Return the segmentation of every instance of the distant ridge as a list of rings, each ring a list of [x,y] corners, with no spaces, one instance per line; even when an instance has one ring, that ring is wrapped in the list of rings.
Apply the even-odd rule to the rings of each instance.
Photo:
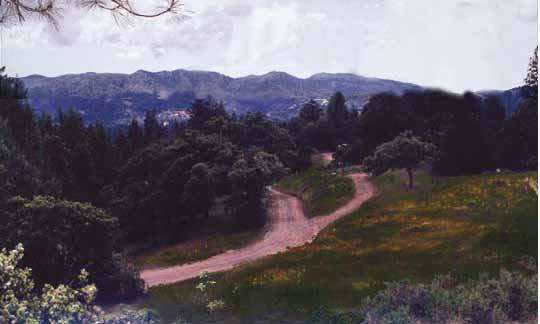
[[[241,114],[252,111],[260,111],[275,119],[284,120],[296,115],[302,104],[312,98],[323,104],[335,91],[342,91],[347,98],[349,106],[361,109],[371,95],[383,92],[392,92],[399,95],[408,90],[423,90],[419,85],[391,80],[366,77],[350,73],[318,73],[306,78],[300,78],[284,72],[273,71],[260,75],[251,75],[234,78],[212,71],[193,71],[178,69],[173,71],[152,72],[140,70],[130,74],[114,73],[97,73],[91,72],[50,77],[39,75],[32,75],[22,78],[28,89],[29,101],[38,112],[55,113],[58,108],[66,109],[73,108],[79,110],[88,122],[101,120],[109,124],[125,124],[133,118],[141,118],[147,110],[154,109],[166,116],[176,116],[175,111],[188,109],[195,98],[203,98],[211,96],[215,99],[223,102],[228,110]],[[516,110],[521,98],[520,87],[504,91],[486,91],[478,92],[478,96],[497,95],[505,105],[508,115]]]
[[[141,69],[131,74],[111,73],[96,73],[92,72],[51,77],[32,75],[22,78],[29,91],[29,101],[37,111],[53,113],[60,107],[64,109],[74,108],[80,111],[88,121],[102,120],[109,124],[126,123],[132,118],[141,118],[146,110],[153,109],[166,112],[187,109],[195,98],[211,96],[217,100],[223,101],[228,110],[241,114],[251,111],[261,111],[276,119],[286,119],[297,113],[301,103],[311,99],[327,99],[336,91],[341,91],[347,96],[350,106],[361,108],[369,96],[382,92],[393,92],[401,95],[405,90],[422,89],[414,84],[375,78],[369,78],[347,73],[319,73],[306,78],[299,78],[285,72],[272,71],[262,75],[252,75],[235,78],[211,71],[192,71],[179,69],[171,71],[150,72]]]

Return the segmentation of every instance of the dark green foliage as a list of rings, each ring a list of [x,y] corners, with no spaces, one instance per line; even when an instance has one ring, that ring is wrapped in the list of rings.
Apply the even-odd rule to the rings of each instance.
[[[379,145],[389,141],[405,130],[410,130],[425,141],[432,142],[440,149],[440,157],[433,166],[433,172],[442,175],[455,175],[480,172],[486,170],[498,168],[506,168],[514,170],[523,170],[527,168],[527,161],[537,156],[537,97],[536,90],[523,88],[524,93],[518,111],[506,120],[504,108],[496,96],[481,98],[469,92],[459,96],[436,90],[430,90],[407,92],[401,96],[390,94],[380,94],[371,98],[355,123],[355,134],[348,147],[342,149],[338,157],[344,161],[357,162],[372,154]]]
[[[228,209],[233,210],[239,217],[239,227],[244,228],[263,226],[265,219],[265,213],[262,199],[264,195],[265,186],[275,181],[284,175],[286,171],[282,163],[276,156],[261,151],[247,159],[241,159],[235,162],[231,170],[228,175],[229,180],[232,185],[232,194],[228,202]]]
[[[157,114],[156,110],[150,110],[145,112],[144,127],[144,140],[146,145],[158,139],[162,138],[164,134],[164,130],[162,126],[159,122],[157,118]]]
[[[26,197],[30,197],[36,194],[47,192],[56,193],[59,189],[59,184],[45,172],[29,160],[26,154],[17,146],[5,121],[0,116],[0,203],[5,200],[14,195],[20,195]]]
[[[9,200],[3,207],[4,211],[1,215],[0,237],[2,246],[13,246],[22,242],[26,249],[24,260],[24,265],[33,269],[36,282],[41,285],[47,283],[56,284],[69,282],[77,277],[81,269],[87,269],[91,274],[91,279],[101,289],[100,293],[102,298],[114,296],[121,297],[136,295],[141,284],[128,273],[121,275],[122,271],[113,254],[113,248],[116,237],[118,224],[116,219],[109,216],[103,211],[88,204],[67,201],[45,196],[37,196],[30,200],[18,197]],[[125,292],[125,296],[117,296]]]
[[[144,137],[143,132],[138,123],[136,119],[132,119],[127,131],[127,138],[128,144],[127,151],[128,153],[126,154],[128,157],[134,154],[138,150],[144,146]]]
[[[190,128],[199,130],[203,128],[207,122],[214,118],[224,118],[228,117],[228,116],[222,103],[218,103],[210,99],[195,99],[188,112],[190,114],[190,118],[188,124]]]
[[[505,168],[518,170],[527,169],[537,169],[537,165],[528,162],[538,156],[538,105],[537,86],[532,87],[526,87],[522,90],[524,96],[516,112],[507,120],[503,124],[496,137],[499,142],[499,157],[501,166]]]
[[[434,165],[434,173],[452,175],[479,172],[493,165],[486,142],[480,99],[470,93],[459,96],[436,90],[425,90],[421,92],[410,92],[400,96],[385,94],[374,96],[366,105],[358,121],[358,135],[362,141],[362,147],[358,150],[362,158],[372,154],[379,145],[391,140],[400,133],[406,130],[410,130],[425,141],[432,142],[440,149],[440,158]]]
[[[347,100],[342,93],[336,92],[330,99],[325,113],[318,103],[312,100],[306,103],[301,109],[298,116],[292,119],[288,124],[289,130],[302,150],[300,154],[306,162],[308,157],[311,154],[313,149],[326,150],[335,150],[338,144],[350,142],[354,123],[357,118],[357,112],[350,112],[346,104]],[[302,165],[304,169],[308,165]]]
[[[114,183],[114,198],[111,204],[112,213],[119,217],[122,230],[127,241],[163,243],[190,237],[204,232],[209,233],[240,230],[262,225],[264,220],[264,187],[274,181],[284,173],[286,166],[293,167],[299,163],[295,145],[287,131],[260,114],[247,115],[240,119],[228,115],[221,105],[209,100],[196,100],[191,110],[192,118],[185,129],[178,128],[179,135],[153,141],[133,154],[120,168]],[[120,136],[117,140],[119,146],[126,142]],[[130,129],[137,130],[135,121]]]
[[[498,277],[492,278],[483,275],[477,280],[472,280],[464,284],[460,284],[451,276],[438,276],[429,284],[411,282],[407,280],[389,283],[373,297],[365,300],[359,309],[351,313],[334,312],[327,310],[320,310],[314,313],[306,323],[311,324],[359,323],[366,324],[378,324],[383,323],[392,324],[437,323],[496,324],[501,324],[511,322],[525,322],[535,318],[537,314],[537,281],[536,272],[527,274],[502,270]]]
[[[413,177],[416,170],[421,162],[432,162],[437,160],[438,150],[433,144],[421,141],[418,137],[414,136],[411,131],[407,131],[394,138],[391,142],[384,143],[377,147],[373,155],[365,158],[363,162],[365,170],[375,175],[380,175],[388,170],[399,169],[406,169],[409,180],[409,189],[414,186]]]
[[[348,118],[349,113],[346,106],[346,98],[341,92],[337,92],[330,98],[327,109],[327,114],[329,119],[335,127],[341,127],[345,126],[345,123]]]
[[[285,171],[283,164],[275,155],[256,150],[244,153],[241,148],[231,143],[225,136],[218,134],[205,134],[198,131],[188,130],[182,138],[169,142],[156,142],[142,150],[128,161],[118,175],[116,187],[117,196],[113,204],[114,212],[120,219],[128,240],[144,240],[158,237],[164,241],[196,233],[195,225],[204,223],[206,228],[248,228],[261,225],[264,218],[262,202],[264,187],[282,175]],[[227,226],[219,225],[223,217],[230,220]]]
[[[326,308],[322,308],[317,311],[311,314],[311,316],[306,320],[305,324],[347,324],[360,322],[361,318],[356,318],[359,317],[354,314],[348,314],[340,312],[334,312]]]
[[[333,212],[342,206],[354,196],[355,190],[353,181],[348,177],[336,174],[332,174],[320,167],[313,167],[305,171],[286,177],[279,182],[279,188],[285,192],[292,194],[302,199],[304,209],[307,217],[313,217],[327,214]]]
[[[323,114],[323,112],[320,106],[313,100],[311,100],[303,106],[300,111],[298,115],[298,118],[308,123],[313,123],[318,121],[319,119]]]
[[[22,196],[30,201],[38,194],[50,196],[50,203],[67,212],[58,214],[58,223],[64,218],[73,217],[69,208],[58,207],[60,198],[87,203],[104,208],[119,220],[111,235],[123,242],[146,242],[163,243],[215,232],[227,232],[260,226],[264,223],[264,188],[285,173],[287,168],[295,168],[303,163],[297,147],[286,128],[272,122],[262,114],[249,114],[239,119],[226,113],[222,104],[209,99],[195,100],[190,111],[192,119],[185,125],[176,124],[169,128],[162,126],[154,109],[146,113],[143,128],[135,118],[127,129],[107,130],[100,121],[85,126],[81,114],[74,110],[58,111],[56,120],[45,114],[38,118],[22,100],[25,96],[24,86],[14,79],[0,77],[0,96],[5,102],[0,108],[0,160],[2,179],[1,200],[6,201],[15,196]],[[120,260],[112,252],[119,247],[111,243],[105,251],[111,255],[103,259],[108,268],[106,289],[99,281],[101,295],[111,296],[121,291],[127,295],[134,292],[130,287],[137,286],[123,272]],[[51,257],[35,268],[38,276],[52,282],[69,277],[69,273],[54,270],[62,266],[47,267],[49,262],[57,262]],[[100,229],[92,228],[95,237],[108,236]],[[82,259],[91,257],[90,250],[80,250]],[[34,213],[20,208],[11,211],[12,215],[25,212]],[[98,277],[104,277],[106,272],[92,271]],[[43,235],[56,229],[44,227]],[[79,271],[77,262],[70,271]],[[11,230],[22,224],[11,223]],[[88,239],[89,244],[98,243]]]

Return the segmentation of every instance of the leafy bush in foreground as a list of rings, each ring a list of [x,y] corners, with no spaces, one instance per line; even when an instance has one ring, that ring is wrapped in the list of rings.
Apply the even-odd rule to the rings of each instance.
[[[85,270],[81,271],[77,281],[70,286],[61,284],[55,287],[46,283],[41,290],[37,289],[31,275],[31,269],[19,267],[25,251],[20,243],[14,250],[10,251],[4,249],[0,251],[0,323],[5,324],[157,324],[152,313],[143,310],[135,311],[124,311],[106,318],[99,308],[94,305],[97,290],[95,286],[87,282],[88,274]],[[178,323],[187,323],[179,319]]]
[[[415,284],[407,280],[387,284],[386,288],[373,297],[366,300],[358,311],[347,313],[337,313],[326,310],[321,310],[311,316],[306,324],[396,324],[435,323],[492,324],[499,324],[511,322],[525,322],[537,317],[537,273],[535,268],[532,274],[525,275],[519,272],[510,272],[502,269],[497,277],[490,278],[482,274],[478,280],[460,284],[451,276],[440,276],[436,278],[429,284]]]
[[[82,268],[86,269],[90,274],[89,278],[99,289],[98,299],[101,301],[119,299],[127,299],[142,295],[143,291],[143,283],[133,271],[121,263],[114,251],[114,247],[118,234],[118,220],[110,216],[104,211],[89,204],[69,201],[49,196],[35,196],[30,199],[15,196],[0,206],[5,211],[0,214],[0,247],[12,247],[19,243],[24,244],[25,252],[21,264],[32,269],[34,282],[38,288],[46,284],[56,285],[65,284],[76,278]]]

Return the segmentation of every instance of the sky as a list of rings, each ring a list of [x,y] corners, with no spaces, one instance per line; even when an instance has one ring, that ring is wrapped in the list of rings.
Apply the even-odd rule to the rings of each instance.
[[[132,73],[139,69],[154,71],[182,69],[215,71],[234,77],[282,71],[304,78],[319,72],[348,73],[403,81],[460,92],[465,90],[508,89],[523,84],[529,58],[537,45],[537,0],[225,0],[184,0],[183,16],[148,19],[131,19],[129,24],[118,25],[108,13],[65,7],[58,31],[45,22],[30,20],[23,25],[4,28],[2,64],[6,65],[9,74],[21,76],[40,74],[48,76],[88,72],[109,72]],[[164,0],[133,0],[140,10],[150,10],[152,5],[160,5]]]

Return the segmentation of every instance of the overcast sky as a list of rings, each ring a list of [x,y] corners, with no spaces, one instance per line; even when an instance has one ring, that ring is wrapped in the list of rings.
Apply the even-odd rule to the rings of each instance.
[[[30,22],[21,27],[4,28],[4,63],[8,68],[8,73],[23,76],[31,74],[55,75],[86,72],[116,72],[131,73],[139,69],[154,71],[179,69],[212,70],[232,76],[266,73],[270,71],[284,71],[300,77],[306,77],[319,72],[349,72],[361,75],[399,80],[456,91],[488,89],[505,89],[521,85],[526,72],[528,60],[537,44],[537,0],[294,0],[184,0],[187,18],[180,20],[168,17],[150,20],[132,20],[131,26],[118,26],[108,14],[66,9],[59,33],[43,22]],[[139,4],[158,3],[160,0],[138,0]]]

